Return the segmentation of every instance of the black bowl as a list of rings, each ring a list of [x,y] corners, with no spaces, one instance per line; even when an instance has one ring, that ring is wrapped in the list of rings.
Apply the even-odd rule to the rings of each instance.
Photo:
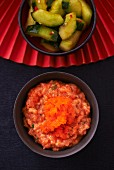
[[[13,114],[15,126],[18,134],[24,143],[34,152],[42,155],[48,157],[55,158],[59,158],[69,156],[78,152],[84,148],[90,141],[93,137],[96,131],[99,119],[99,111],[97,101],[93,93],[86,83],[85,84],[82,80],[75,76],[64,72],[48,72],[50,73],[45,73],[35,77],[25,84],[25,85],[21,90],[18,95],[15,102],[14,107]],[[22,110],[23,106],[24,106],[28,91],[32,88],[38,84],[42,82],[45,82],[51,80],[55,80],[53,79],[68,83],[73,83],[79,86],[79,87],[84,93],[91,106],[91,119],[92,117],[91,127],[88,131],[88,132],[78,144],[70,148],[56,152],[51,150],[43,150],[41,146],[37,143],[35,143],[33,138],[29,135],[28,134],[26,129],[23,124],[23,117]]]
[[[20,7],[18,16],[18,20],[20,28],[20,30],[22,34],[22,35],[28,44],[34,49],[43,53],[47,55],[59,56],[60,55],[66,55],[70,53],[72,53],[79,49],[88,42],[88,41],[91,37],[93,33],[96,23],[96,10],[93,0],[87,0],[87,2],[90,6],[93,12],[92,20],[91,23],[87,29],[83,32],[83,36],[81,36],[77,44],[72,50],[65,52],[61,51],[55,52],[51,52],[46,49],[37,42],[40,42],[40,38],[36,37],[31,37],[25,34],[25,25],[27,18],[28,14],[29,6],[27,2],[27,0],[23,0],[23,1]]]

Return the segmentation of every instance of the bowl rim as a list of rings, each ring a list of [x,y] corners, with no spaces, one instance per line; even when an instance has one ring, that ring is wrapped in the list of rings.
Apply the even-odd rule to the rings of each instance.
[[[93,11],[94,22],[93,23],[92,28],[89,35],[87,37],[84,41],[85,42],[83,42],[78,46],[77,47],[65,52],[64,51],[62,52],[51,52],[45,51],[37,47],[30,42],[25,34],[24,30],[22,26],[21,20],[22,16],[22,9],[24,4],[26,0],[23,0],[20,6],[20,8],[18,14],[18,21],[21,33],[23,37],[30,46],[35,50],[47,55],[54,56],[62,56],[67,55],[76,51],[77,50],[79,50],[81,48],[88,42],[92,35],[94,31],[96,24],[96,8],[93,0],[90,0],[91,2],[92,7]]]
[[[13,111],[13,118],[15,127],[18,135],[25,145],[28,146],[29,149],[33,151],[33,152],[46,157],[53,158],[61,158],[70,156],[77,153],[82,150],[85,146],[89,144],[95,134],[96,131],[98,126],[99,118],[99,110],[98,103],[95,96],[93,92],[90,88],[83,80],[76,76],[72,74],[66,72],[52,71],[53,72],[48,72],[40,74],[39,75],[34,77],[28,81],[27,82],[21,89],[18,94],[15,101]],[[82,84],[87,90],[89,90],[90,95],[92,96],[92,100],[94,101],[96,113],[95,122],[88,132],[81,141],[76,145],[72,147],[65,150],[55,152],[51,150],[43,150],[41,147],[40,151],[36,151],[32,145],[28,144],[28,140],[22,136],[22,135],[18,126],[16,115],[16,109],[19,98],[23,91],[25,91],[26,89],[26,86],[29,85],[36,80],[43,76],[47,76],[47,74],[50,75],[62,75],[70,76],[70,78],[74,78],[77,82]],[[29,89],[29,90],[36,85],[37,85],[37,83],[33,83]],[[30,134],[29,136],[27,132],[26,134],[27,138],[30,138]],[[81,144],[81,142],[83,139],[84,143]],[[49,79],[45,81],[47,81],[51,80],[49,77]],[[27,91],[26,91],[26,95],[27,95]],[[25,129],[24,125],[23,128],[24,129]],[[64,79],[63,82],[65,81]],[[34,140],[33,142],[35,143]],[[58,80],[60,80],[59,78]],[[57,81],[57,78],[56,79]],[[83,92],[83,89],[82,90]]]

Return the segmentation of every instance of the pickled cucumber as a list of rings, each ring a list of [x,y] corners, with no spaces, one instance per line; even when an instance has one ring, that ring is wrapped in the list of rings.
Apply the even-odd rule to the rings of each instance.
[[[32,0],[32,4],[33,10],[36,6],[39,10],[40,9],[46,10],[47,8],[46,0]]]
[[[62,17],[65,13],[65,12],[62,8],[62,0],[57,0],[53,1],[50,11],[52,13],[60,14]]]
[[[56,42],[58,38],[58,36],[59,36],[57,31],[53,29],[47,27],[39,24],[35,24],[37,25],[32,25],[27,27],[26,32],[26,34],[31,35],[29,36],[40,37],[47,40]]]
[[[64,8],[67,13],[74,12],[76,12],[76,16],[79,17],[81,17],[82,13],[82,6],[80,1],[78,0],[62,0],[62,2],[63,10]]]
[[[75,46],[77,43],[82,33],[82,31],[76,31],[69,39],[61,41],[60,45],[60,49],[64,51],[68,51],[75,47]]]
[[[28,15],[26,25],[26,27],[30,25],[34,25],[36,23],[33,19],[31,15],[31,12],[33,12],[33,9],[31,5],[28,13]]]
[[[41,45],[47,49],[48,50],[52,52],[56,52],[60,50],[59,49],[58,43],[55,42],[55,43],[51,41],[49,41],[42,39],[41,44]]]
[[[67,39],[75,32],[76,28],[76,14],[73,12],[68,14],[67,13],[64,24],[61,26],[60,26],[59,30],[59,34],[62,39],[63,40]]]
[[[47,9],[50,9],[52,4],[54,0],[47,0],[46,5],[47,3]]]
[[[62,0],[62,9],[67,10],[69,7],[70,0]]]
[[[76,18],[77,28],[77,29],[75,30],[82,31],[86,28],[86,24],[85,21],[79,18]]]
[[[64,20],[61,16],[60,14],[54,14],[48,11],[47,11],[40,9],[38,10],[31,13],[33,14],[31,14],[34,20],[37,22],[46,26],[53,27],[59,26],[59,25],[63,24]]]
[[[80,1],[82,5],[82,18],[87,24],[88,26],[90,24],[92,16],[92,10],[88,4],[83,0],[80,0]]]

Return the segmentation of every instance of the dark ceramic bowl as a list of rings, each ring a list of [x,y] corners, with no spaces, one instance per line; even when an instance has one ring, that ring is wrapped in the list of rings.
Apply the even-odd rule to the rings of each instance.
[[[15,102],[14,107],[13,114],[15,126],[18,134],[24,143],[34,152],[42,155],[48,157],[55,158],[59,158],[69,156],[78,152],[84,148],[90,141],[93,137],[97,128],[99,117],[99,111],[97,102],[95,97],[93,93],[86,83],[85,83],[80,79],[77,77],[67,73],[61,72],[48,72],[50,73],[45,73],[35,77],[25,84],[25,85],[21,90],[18,95]],[[51,150],[43,150],[41,146],[37,143],[35,143],[34,139],[29,135],[28,134],[27,130],[24,126],[23,124],[23,120],[22,107],[24,106],[28,91],[39,83],[51,80],[55,80],[53,79],[68,83],[73,83],[79,86],[80,89],[85,93],[86,97],[89,102],[91,106],[91,116],[92,120],[91,127],[88,131],[88,132],[78,144],[70,148],[60,151],[55,152]]]
[[[40,38],[36,37],[31,37],[25,34],[25,25],[27,18],[28,14],[29,6],[27,2],[27,0],[23,0],[23,1],[20,7],[18,18],[18,20],[21,32],[24,38],[29,45],[34,49],[48,55],[52,55],[56,56],[60,55],[64,55],[74,52],[79,49],[84,45],[87,43],[87,42],[91,37],[93,33],[96,23],[96,11],[95,6],[93,0],[87,0],[88,4],[90,5],[93,12],[92,20],[91,23],[88,28],[84,31],[82,36],[80,38],[77,44],[72,50],[65,52],[61,51],[55,52],[50,52],[42,46],[37,42],[40,42]]]

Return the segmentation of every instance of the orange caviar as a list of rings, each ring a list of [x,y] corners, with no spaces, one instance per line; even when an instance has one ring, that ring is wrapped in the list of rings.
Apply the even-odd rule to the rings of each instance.
[[[69,123],[69,117],[70,115],[70,119],[74,119],[75,113],[74,114],[70,114],[71,109],[73,112],[72,104],[71,106],[72,100],[73,99],[66,97],[60,96],[56,96],[58,97],[50,98],[45,102],[44,109],[45,121],[41,127],[42,131],[45,133],[47,133],[51,131],[55,131],[53,130],[57,128],[61,125],[65,125],[63,124]]]

